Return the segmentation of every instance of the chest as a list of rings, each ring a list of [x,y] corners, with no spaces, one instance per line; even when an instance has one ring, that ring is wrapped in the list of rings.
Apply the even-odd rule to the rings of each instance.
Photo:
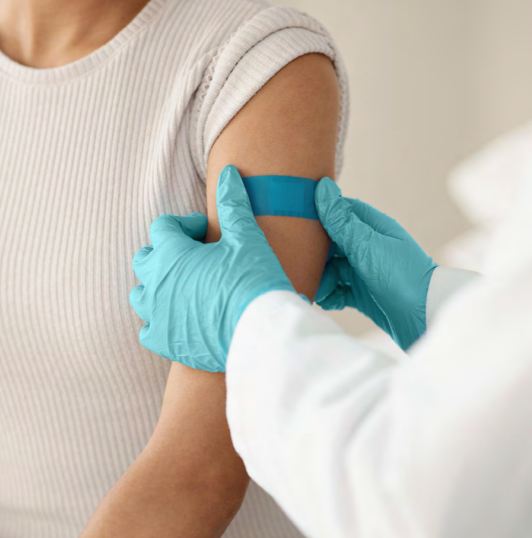
[[[204,187],[191,162],[187,136],[188,109],[173,110],[166,93],[150,97],[130,86],[109,83],[101,88],[94,80],[94,86],[68,90],[0,87],[0,313],[3,342],[0,357],[46,355],[42,360],[58,360],[59,350],[75,343],[80,354],[106,362],[119,346],[136,346],[139,323],[129,305],[128,298],[131,288],[138,283],[131,268],[132,257],[139,248],[149,243],[149,224],[161,213],[186,214],[193,211],[205,211]],[[94,341],[102,345],[94,350]]]

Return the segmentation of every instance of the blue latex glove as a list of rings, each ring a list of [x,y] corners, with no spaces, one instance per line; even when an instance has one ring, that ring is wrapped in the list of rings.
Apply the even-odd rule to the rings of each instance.
[[[322,224],[332,240],[332,257],[327,263],[315,301],[326,310],[339,310],[347,306],[355,308],[370,318],[391,336],[400,347],[406,351],[426,330],[426,305],[428,289],[433,271],[437,266],[408,233],[405,229],[394,220],[371,206],[360,201],[342,197],[339,187],[329,178],[323,178],[316,187],[315,198],[317,210]]]
[[[130,303],[146,324],[140,331],[139,340],[144,347],[164,357],[191,367],[213,372],[224,371],[228,350],[237,322],[247,305],[258,296],[272,290],[295,290],[255,220],[248,196],[238,170],[232,165],[223,168],[218,180],[217,197],[218,216],[222,234],[219,243],[203,244],[207,226],[207,217],[198,213],[183,217],[162,215],[151,224],[150,233],[153,246],[140,249],[134,257],[133,267],[142,284],[133,289],[130,295]]]

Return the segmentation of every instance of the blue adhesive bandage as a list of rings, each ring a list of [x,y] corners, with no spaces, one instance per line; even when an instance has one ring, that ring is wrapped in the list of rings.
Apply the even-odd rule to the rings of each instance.
[[[242,178],[249,197],[254,215],[259,216],[271,215],[276,216],[287,216],[303,218],[314,220],[319,220],[315,205],[314,193],[318,182],[311,179],[292,176],[268,175],[266,176],[254,176]]]

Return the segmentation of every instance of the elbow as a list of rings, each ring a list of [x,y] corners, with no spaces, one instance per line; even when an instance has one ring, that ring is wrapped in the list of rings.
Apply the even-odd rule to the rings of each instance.
[[[207,465],[200,469],[189,468],[174,482],[173,493],[176,499],[188,498],[187,504],[194,507],[204,507],[197,510],[192,511],[201,514],[202,527],[212,529],[212,536],[221,536],[225,531],[241,507],[249,484],[249,478],[244,468],[240,474],[233,469],[222,469],[217,466],[211,466]]]
[[[249,478],[244,467],[241,473],[229,472],[223,469],[212,469],[203,475],[200,486],[200,495],[208,504],[225,530],[237,513],[241,507],[249,484]]]
[[[209,443],[192,447],[184,446],[175,439],[157,432],[153,437],[137,462],[142,462],[142,472],[149,480],[150,485],[145,494],[145,503],[155,505],[167,516],[172,513],[181,519],[180,525],[193,528],[201,521],[201,528],[209,532],[200,536],[221,536],[242,505],[247,490],[249,479],[244,464],[232,447],[225,450],[217,443]]]

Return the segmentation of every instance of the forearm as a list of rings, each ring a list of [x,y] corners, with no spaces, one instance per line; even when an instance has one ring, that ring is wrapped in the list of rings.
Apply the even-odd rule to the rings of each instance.
[[[237,326],[227,362],[228,414],[235,445],[243,456],[252,478],[268,492],[307,535],[340,537],[416,535],[461,538],[473,536],[521,536],[530,526],[529,493],[532,482],[529,461],[531,440],[526,427],[532,415],[529,403],[532,374],[529,358],[532,342],[527,326],[531,305],[530,267],[520,273],[478,283],[451,299],[431,333],[414,349],[411,360],[397,362],[343,333],[337,325],[293,294],[275,290],[256,299],[245,310]],[[242,405],[247,401],[267,401],[267,406]],[[513,499],[511,511],[501,499]]]
[[[225,416],[225,375],[197,371],[178,364],[173,364],[168,384],[173,390],[167,390],[158,426],[145,450],[109,492],[96,511],[81,538],[140,538],[155,536],[159,538],[185,536],[189,538],[212,538],[221,536],[241,505],[248,483],[248,478],[241,460],[233,449]]]

